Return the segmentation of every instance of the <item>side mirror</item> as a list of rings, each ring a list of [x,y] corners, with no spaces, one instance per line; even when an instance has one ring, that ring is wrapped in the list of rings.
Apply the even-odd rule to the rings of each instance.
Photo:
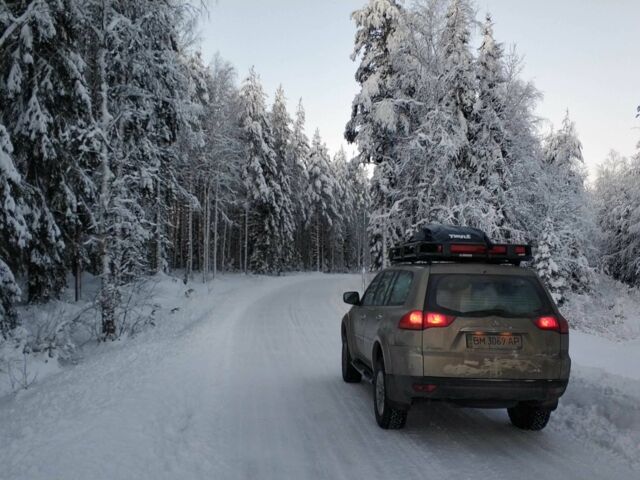
[[[345,292],[343,295],[343,301],[348,304],[353,305],[359,305],[360,301],[359,293],[354,291],[350,291],[352,292]]]

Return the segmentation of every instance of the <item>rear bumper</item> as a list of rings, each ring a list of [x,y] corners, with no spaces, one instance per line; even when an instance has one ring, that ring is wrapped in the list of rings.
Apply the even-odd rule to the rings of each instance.
[[[387,379],[387,386],[390,398],[395,404],[407,406],[417,400],[436,400],[453,402],[465,406],[492,408],[501,408],[510,407],[521,402],[533,403],[552,408],[556,408],[558,399],[564,394],[569,380],[519,380],[485,379],[468,379],[444,377],[424,377],[389,375]]]

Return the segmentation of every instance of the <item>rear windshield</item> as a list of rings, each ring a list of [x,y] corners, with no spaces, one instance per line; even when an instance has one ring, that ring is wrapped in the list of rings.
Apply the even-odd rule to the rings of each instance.
[[[474,316],[493,315],[510,317],[519,316],[530,316],[551,313],[551,308],[541,287],[535,279],[527,277],[506,275],[437,274],[430,276],[428,294],[428,306],[455,315]]]

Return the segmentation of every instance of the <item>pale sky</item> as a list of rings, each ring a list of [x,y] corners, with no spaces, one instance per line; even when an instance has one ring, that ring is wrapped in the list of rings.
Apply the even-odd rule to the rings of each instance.
[[[507,48],[514,43],[525,60],[524,79],[533,80],[544,96],[537,113],[558,127],[567,108],[580,134],[585,161],[591,174],[612,148],[627,156],[635,154],[640,135],[640,120],[635,118],[636,108],[640,103],[640,0],[477,0],[476,4],[480,20],[488,10],[493,15],[495,36]],[[282,84],[288,98],[290,114],[294,114],[298,99],[302,97],[307,116],[307,133],[310,138],[317,127],[333,154],[343,144],[350,154],[354,151],[343,138],[344,125],[349,118],[351,103],[358,88],[354,78],[356,63],[350,60],[356,30],[349,13],[364,4],[365,0],[219,0],[211,5],[209,19],[203,19],[201,28],[202,48],[205,60],[211,59],[216,51],[236,66],[240,82],[253,64],[260,75],[270,103],[278,85]]]

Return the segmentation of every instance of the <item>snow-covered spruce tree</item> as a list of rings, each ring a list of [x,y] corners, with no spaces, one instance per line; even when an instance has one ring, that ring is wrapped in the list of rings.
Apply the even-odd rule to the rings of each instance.
[[[534,241],[542,235],[543,227],[541,220],[546,217],[546,204],[548,197],[546,187],[542,149],[538,131],[540,120],[534,113],[541,94],[531,82],[521,81],[522,60],[512,50],[506,58],[505,67],[506,82],[505,87],[505,106],[502,117],[505,136],[508,147],[508,154],[505,158],[511,173],[511,183],[506,195],[510,213],[511,241]]]
[[[594,233],[591,213],[588,209],[588,200],[584,184],[585,177],[582,154],[582,148],[573,123],[566,114],[561,129],[550,134],[544,147],[544,169],[546,186],[548,194],[545,208],[547,221],[542,233],[543,235],[549,227],[559,240],[550,252],[569,291],[583,292],[589,289],[593,280],[591,268],[587,259],[588,249],[592,248]],[[550,289],[562,301],[561,291],[551,284]]]
[[[348,164],[347,168],[348,172],[348,188],[351,192],[352,202],[348,216],[343,220],[347,226],[349,242],[347,258],[347,266],[349,270],[366,268],[370,263],[370,254],[368,246],[367,227],[369,222],[370,202],[370,185],[364,165],[355,159],[352,159]]]
[[[19,271],[21,251],[25,249],[30,239],[30,235],[24,215],[28,211],[22,197],[23,189],[22,179],[15,167],[11,156],[13,149],[8,133],[4,126],[0,122],[0,204],[3,208],[0,208],[0,337],[5,336],[7,332],[16,326],[15,303],[20,299],[21,291],[16,282],[14,272]]]
[[[507,194],[511,186],[511,174],[508,163],[509,147],[504,125],[504,118],[506,99],[506,82],[504,69],[502,47],[494,38],[491,17],[487,15],[483,30],[483,39],[480,47],[475,70],[477,90],[477,95],[469,128],[472,168],[474,173],[468,184],[470,206],[469,213],[465,214],[468,224],[481,228],[492,238],[498,240],[505,240],[513,237],[511,223],[512,219]]]
[[[555,262],[554,257],[563,248],[560,240],[555,233],[553,221],[548,217],[543,223],[542,233],[537,243],[537,247],[535,251],[534,260],[539,276],[549,289],[555,301],[562,304],[569,287],[567,280],[567,273]]]
[[[76,275],[86,259],[83,234],[91,220],[91,206],[96,193],[89,173],[93,167],[90,156],[85,154],[91,143],[89,139],[92,129],[91,102],[85,77],[85,62],[78,51],[84,19],[80,4],[75,0],[4,1],[0,7],[0,22],[5,27],[0,46],[0,70],[7,73],[0,84],[0,102],[13,107],[0,111],[0,119],[8,129],[13,140],[15,162],[29,188],[25,192],[32,207],[28,216],[28,222],[33,233],[25,260],[29,300],[46,300],[55,296],[65,284],[65,271],[73,265]]]
[[[335,155],[330,165],[331,174],[334,180],[334,198],[339,214],[339,218],[334,221],[329,232],[328,241],[328,247],[330,271],[348,271],[348,254],[350,240],[348,230],[349,222],[352,218],[354,211],[353,207],[354,203],[354,193],[351,189],[346,154],[342,146]]]
[[[401,32],[402,9],[395,0],[370,0],[366,5],[352,14],[357,28],[352,59],[361,58],[355,77],[361,88],[353,100],[351,117],[346,126],[345,137],[349,142],[356,143],[359,149],[359,161],[377,165],[372,181],[371,204],[372,210],[369,231],[373,261],[372,268],[377,269],[386,264],[386,251],[400,236],[403,230],[393,221],[399,216],[391,212],[396,207],[397,187],[397,166],[394,153],[399,135],[405,123],[402,117],[402,110],[396,100],[399,93],[398,82],[401,73],[394,68],[392,47],[400,44],[395,37]]]
[[[324,241],[335,222],[341,221],[340,211],[337,204],[335,179],[331,170],[329,155],[326,147],[321,138],[318,130],[316,130],[313,138],[308,160],[309,184],[307,190],[309,208],[307,216],[311,237],[313,257],[313,265],[318,272],[323,271],[326,266],[327,254]]]
[[[632,285],[640,285],[640,191],[637,187],[640,183],[640,153],[630,160],[622,157],[617,152],[611,152],[605,163],[599,167],[595,184],[596,210],[596,217],[598,225],[602,233],[600,264],[606,272],[615,278]]]
[[[250,269],[257,273],[280,273],[283,268],[282,228],[280,222],[280,216],[283,197],[276,155],[273,149],[273,135],[265,105],[265,96],[257,73],[252,67],[240,93],[242,101],[241,128],[246,154],[243,176],[247,205],[246,221],[249,233],[245,240],[251,247],[249,259]]]
[[[282,268],[289,270],[299,263],[294,241],[296,227],[295,216],[295,198],[292,186],[294,181],[293,176],[297,173],[294,169],[296,164],[291,157],[290,145],[292,141],[291,119],[286,108],[286,100],[283,88],[281,86],[277,89],[270,116],[273,139],[273,149],[275,154],[277,182],[281,190],[278,218],[279,224],[279,235],[282,252]]]
[[[469,46],[473,16],[471,6],[467,0],[452,0],[444,18],[445,24],[438,43],[442,56],[439,67],[440,73],[432,106],[427,109],[417,135],[417,148],[422,153],[421,170],[414,176],[418,182],[414,188],[423,193],[418,198],[414,228],[430,222],[473,225],[477,219],[474,213],[475,204],[470,195],[478,181],[477,164],[472,153],[469,130],[476,97],[476,83],[473,57]]]
[[[289,145],[287,158],[290,171],[290,177],[295,223],[295,253],[294,266],[299,269],[303,268],[307,245],[305,244],[304,231],[307,220],[308,206],[307,190],[309,183],[309,177],[307,169],[307,161],[309,153],[309,141],[305,133],[305,111],[302,102],[300,98],[296,111],[291,138]]]

